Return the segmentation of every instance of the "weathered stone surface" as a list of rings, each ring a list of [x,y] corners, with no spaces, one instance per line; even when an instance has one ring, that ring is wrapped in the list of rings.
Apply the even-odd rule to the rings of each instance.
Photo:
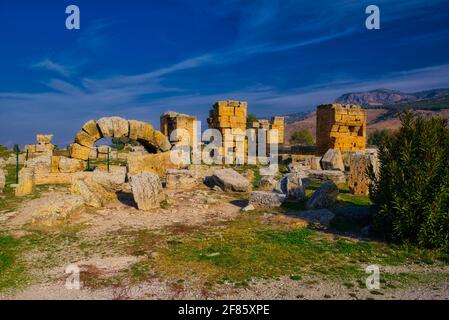
[[[36,145],[35,146],[35,153],[45,155],[52,155],[53,149],[54,149],[54,145],[52,144],[38,144]]]
[[[124,137],[128,137],[129,135],[129,123],[127,120],[120,117],[111,117],[113,128],[113,136],[117,138]]]
[[[36,137],[37,142],[40,144],[50,144],[52,142],[53,136],[52,134],[38,134]]]
[[[82,128],[82,129],[96,141],[102,138],[101,134],[97,126],[97,123],[93,120],[89,120],[87,123],[86,122]]]
[[[71,158],[73,158],[81,160],[87,160],[91,151],[91,148],[83,146],[77,143],[73,143],[70,149],[71,153],[70,154]]]
[[[341,171],[337,170],[309,170],[308,172],[308,176],[312,181],[321,182],[331,181],[337,184],[344,183],[346,182],[346,178],[345,174]]]
[[[319,209],[317,210],[311,210],[303,211],[298,214],[297,213],[298,219],[299,218],[311,223],[318,223],[324,226],[329,227],[330,224],[335,215],[334,213],[326,209]]]
[[[161,196],[162,190],[162,186],[161,182],[159,178],[156,174],[150,173],[142,173],[142,174],[130,176],[130,184],[134,198],[137,205],[140,210],[149,210],[160,207]]]
[[[70,190],[72,194],[80,195],[87,206],[98,208],[102,207],[112,201],[117,199],[115,192],[108,191],[106,188],[89,177],[85,178],[79,178],[73,179]]]
[[[277,186],[279,181],[273,176],[262,176],[260,182],[260,189],[264,191],[273,191],[276,187]]]
[[[321,158],[319,157],[313,157],[311,158],[310,159],[310,169],[313,170],[322,170],[320,160],[321,162]]]
[[[87,147],[92,148],[94,144],[97,139],[91,136],[83,130],[82,130],[78,132],[75,138],[75,142],[83,146]]]
[[[280,207],[282,204],[286,199],[286,195],[275,192],[255,191],[254,191],[250,193],[249,204],[253,206],[255,208],[260,209]]]
[[[250,211],[255,210],[255,208],[252,204],[248,204],[248,205],[242,208],[241,211],[245,212],[249,212]]]
[[[189,170],[184,170],[168,169],[166,175],[166,189],[191,189],[197,187],[201,182],[195,174],[195,173]]]
[[[344,153],[343,158],[343,162],[346,170],[349,170],[350,168],[351,160],[354,155],[363,155],[366,153],[363,151],[357,150],[355,151],[348,151]]]
[[[97,122],[98,127],[103,138],[104,137],[113,137],[114,135],[114,130],[113,123],[111,117],[102,117],[104,118],[100,118]]]
[[[28,195],[35,191],[35,178],[34,169],[25,167],[20,170],[19,175],[19,183],[15,190],[15,195],[19,197]]]
[[[59,171],[62,173],[72,173],[82,171],[86,170],[85,169],[86,165],[85,161],[77,159],[71,158],[69,158],[61,156],[59,160]]]
[[[57,173],[59,172],[59,168],[60,156],[51,156],[51,173]]]
[[[51,173],[52,171],[52,157],[50,156],[41,156],[34,158],[27,161],[26,162],[25,166],[28,168],[32,168],[34,170],[35,174],[47,173]]]
[[[2,193],[4,189],[6,182],[6,176],[4,170],[0,168],[0,193]]]
[[[4,168],[6,165],[6,161],[2,158],[0,158],[0,168]]]
[[[319,187],[314,193],[311,198],[307,201],[306,205],[308,209],[330,208],[334,207],[339,193],[338,187],[332,182],[326,182]]]
[[[340,150],[336,149],[329,149],[325,154],[321,160],[321,165],[324,170],[338,170],[343,171],[345,170],[344,165],[342,158],[342,156]]]
[[[163,152],[168,151],[171,149],[171,145],[167,137],[159,131],[154,131],[154,135],[152,139],[148,141],[152,144],[156,146]]]
[[[350,171],[348,177],[348,184],[349,190],[352,194],[357,195],[368,195],[369,189],[370,180],[367,175],[368,168],[370,164],[370,156],[366,155],[353,155],[351,159],[350,167]]]
[[[65,195],[60,197],[55,201],[49,202],[47,206],[39,208],[35,213],[34,211],[31,222],[34,224],[43,225],[48,227],[52,227],[60,224],[64,222],[73,214],[77,212],[82,210],[84,203],[82,197],[75,195]]]
[[[125,167],[120,167],[116,168],[110,168],[110,172],[98,170],[95,170],[92,174],[92,179],[106,188],[106,189],[116,191],[121,191],[126,180],[127,170]]]
[[[69,184],[71,183],[72,173],[64,173],[59,172],[55,173],[43,173],[35,174],[35,184],[38,185],[47,185],[51,184],[52,185]]]
[[[282,193],[286,195],[288,199],[301,201],[305,198],[305,187],[302,181],[303,177],[300,173],[296,172],[291,173],[287,174],[281,179],[280,184],[280,189]]]
[[[235,170],[228,168],[224,169],[214,170],[212,176],[208,180],[208,184],[216,185],[220,187],[224,191],[246,192],[251,190],[251,185],[249,181]]]
[[[129,175],[136,175],[141,173],[148,172],[156,173],[159,177],[163,177],[168,169],[178,169],[182,167],[182,165],[179,165],[172,162],[170,158],[170,152],[164,152],[162,153],[141,155],[137,154],[130,154],[128,157],[128,171]]]

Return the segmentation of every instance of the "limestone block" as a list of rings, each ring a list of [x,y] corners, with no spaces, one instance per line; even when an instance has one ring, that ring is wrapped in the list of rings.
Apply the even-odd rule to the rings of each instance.
[[[88,120],[90,121],[86,122],[82,128],[87,134],[91,136],[94,141],[96,141],[102,138],[101,134],[98,128],[97,123],[93,120]]]
[[[130,176],[130,184],[134,198],[139,210],[149,210],[160,207],[160,203],[162,199],[162,185],[158,176],[152,173],[142,173],[142,174]]]
[[[114,131],[113,122],[111,118],[112,117],[102,117],[104,118],[100,118],[97,122],[98,127],[102,136],[103,137],[113,137],[114,135]]]
[[[321,160],[321,165],[324,170],[338,170],[343,171],[345,170],[343,161],[342,156],[340,150],[336,149],[329,149],[325,154]]]
[[[201,182],[195,174],[195,173],[189,170],[184,170],[168,169],[166,175],[166,189],[178,189],[182,190],[191,189],[197,187]]]
[[[77,178],[73,179],[70,190],[72,194],[80,195],[87,206],[98,208],[102,207],[111,202],[117,199],[116,193],[107,190],[100,184],[94,181],[88,177],[83,179],[81,178]]]
[[[60,157],[58,156],[52,156],[51,159],[51,173],[55,173],[59,172],[59,167]]]
[[[52,156],[41,156],[27,160],[25,165],[28,169],[29,168],[33,169],[35,173],[39,174],[40,173],[51,173],[52,171]]]
[[[82,171],[86,170],[85,169],[86,165],[85,161],[73,158],[69,158],[61,156],[59,160],[59,171],[63,173],[72,173]]]
[[[87,160],[91,151],[91,148],[83,146],[77,143],[75,143],[71,145],[70,156],[75,159],[83,160]]]
[[[136,175],[145,172],[149,172],[156,173],[160,177],[165,176],[167,169],[178,169],[182,167],[182,165],[173,163],[170,158],[171,151],[154,154],[147,154],[143,155],[135,154],[129,154],[128,159],[128,171],[129,175]]]
[[[208,185],[211,186],[216,186],[220,187],[224,191],[246,192],[251,190],[251,185],[248,179],[247,179],[236,171],[227,167],[226,169],[219,169],[214,171],[212,176],[208,180]]]
[[[333,182],[337,184],[344,183],[346,182],[346,177],[344,173],[344,172],[337,170],[309,170],[308,172],[308,176],[312,181],[319,182],[325,182],[329,181]]]
[[[311,198],[307,201],[306,205],[308,209],[330,208],[334,207],[336,203],[337,197],[339,193],[338,187],[332,182],[326,182],[319,187],[313,194]]]
[[[34,192],[35,188],[35,178],[34,169],[25,167],[20,170],[19,175],[19,183],[15,190],[15,196],[21,197],[24,196],[28,195]]]
[[[38,134],[36,137],[37,142],[40,144],[50,144],[52,142],[53,136],[52,134]]]
[[[117,138],[124,137],[128,137],[129,135],[129,123],[127,120],[120,117],[111,117],[113,128],[113,136]]]
[[[369,188],[370,180],[367,175],[367,171],[370,164],[370,155],[353,155],[351,159],[350,170],[348,177],[348,184],[350,192],[355,195],[369,195]]]
[[[56,226],[66,221],[73,214],[77,212],[82,210],[84,204],[82,198],[78,196],[74,195],[65,195],[60,197],[55,201],[50,202],[46,205],[39,208],[33,213],[31,222],[33,224],[44,225],[42,226],[52,227]]]
[[[75,142],[83,146],[87,147],[92,148],[94,144],[97,139],[96,138],[91,136],[86,132],[83,130],[82,130],[78,132],[75,138]]]
[[[286,199],[286,195],[275,192],[258,191],[254,191],[250,193],[249,204],[253,206],[254,208],[259,209],[266,209],[280,207],[282,204]]]
[[[305,199],[305,186],[302,181],[304,177],[298,172],[287,173],[281,180],[280,183],[280,189],[282,193],[286,195],[288,199],[295,200],[299,201]]]

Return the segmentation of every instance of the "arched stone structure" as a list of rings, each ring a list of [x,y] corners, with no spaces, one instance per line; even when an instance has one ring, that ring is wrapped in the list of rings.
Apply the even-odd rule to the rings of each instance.
[[[76,135],[75,141],[70,150],[70,157],[76,159],[83,160],[87,160],[91,150],[96,142],[102,138],[106,138],[110,137],[119,138],[126,137],[139,142],[149,150],[155,152],[170,151],[171,145],[167,137],[161,132],[156,130],[148,123],[135,120],[127,120],[120,117],[105,117],[96,121],[92,120],[88,121]]]

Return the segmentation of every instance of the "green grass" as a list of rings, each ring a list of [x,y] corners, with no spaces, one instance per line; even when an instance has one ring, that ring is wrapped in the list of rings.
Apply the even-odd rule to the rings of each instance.
[[[282,276],[291,276],[300,277],[306,275],[313,275],[328,279],[349,282],[366,278],[362,265],[374,264],[387,265],[399,265],[413,263],[423,263],[430,260],[434,263],[440,263],[441,253],[436,251],[422,251],[412,248],[392,246],[386,244],[354,240],[347,238],[340,238],[334,239],[324,234],[308,229],[287,229],[277,226],[264,224],[257,214],[249,214],[239,218],[221,230],[207,233],[201,232],[185,237],[180,237],[175,241],[171,241],[160,253],[153,266],[160,274],[172,277],[191,276],[204,278],[205,281],[222,283],[227,281],[234,283],[250,282],[252,279],[269,278],[273,279]]]
[[[16,288],[21,286],[26,283],[28,277],[26,272],[24,263],[19,259],[21,245],[20,241],[15,239],[10,236],[0,234],[0,291]]]

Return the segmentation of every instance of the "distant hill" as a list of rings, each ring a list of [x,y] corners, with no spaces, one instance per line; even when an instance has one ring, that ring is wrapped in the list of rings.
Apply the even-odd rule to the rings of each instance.
[[[409,108],[416,110],[434,110],[449,109],[449,89],[445,88],[441,89],[435,89],[417,92],[415,93],[406,93],[399,91],[387,89],[378,89],[365,92],[356,92],[344,94],[335,100],[336,103],[349,104],[357,104],[369,109],[378,108],[393,110],[399,110]]]

